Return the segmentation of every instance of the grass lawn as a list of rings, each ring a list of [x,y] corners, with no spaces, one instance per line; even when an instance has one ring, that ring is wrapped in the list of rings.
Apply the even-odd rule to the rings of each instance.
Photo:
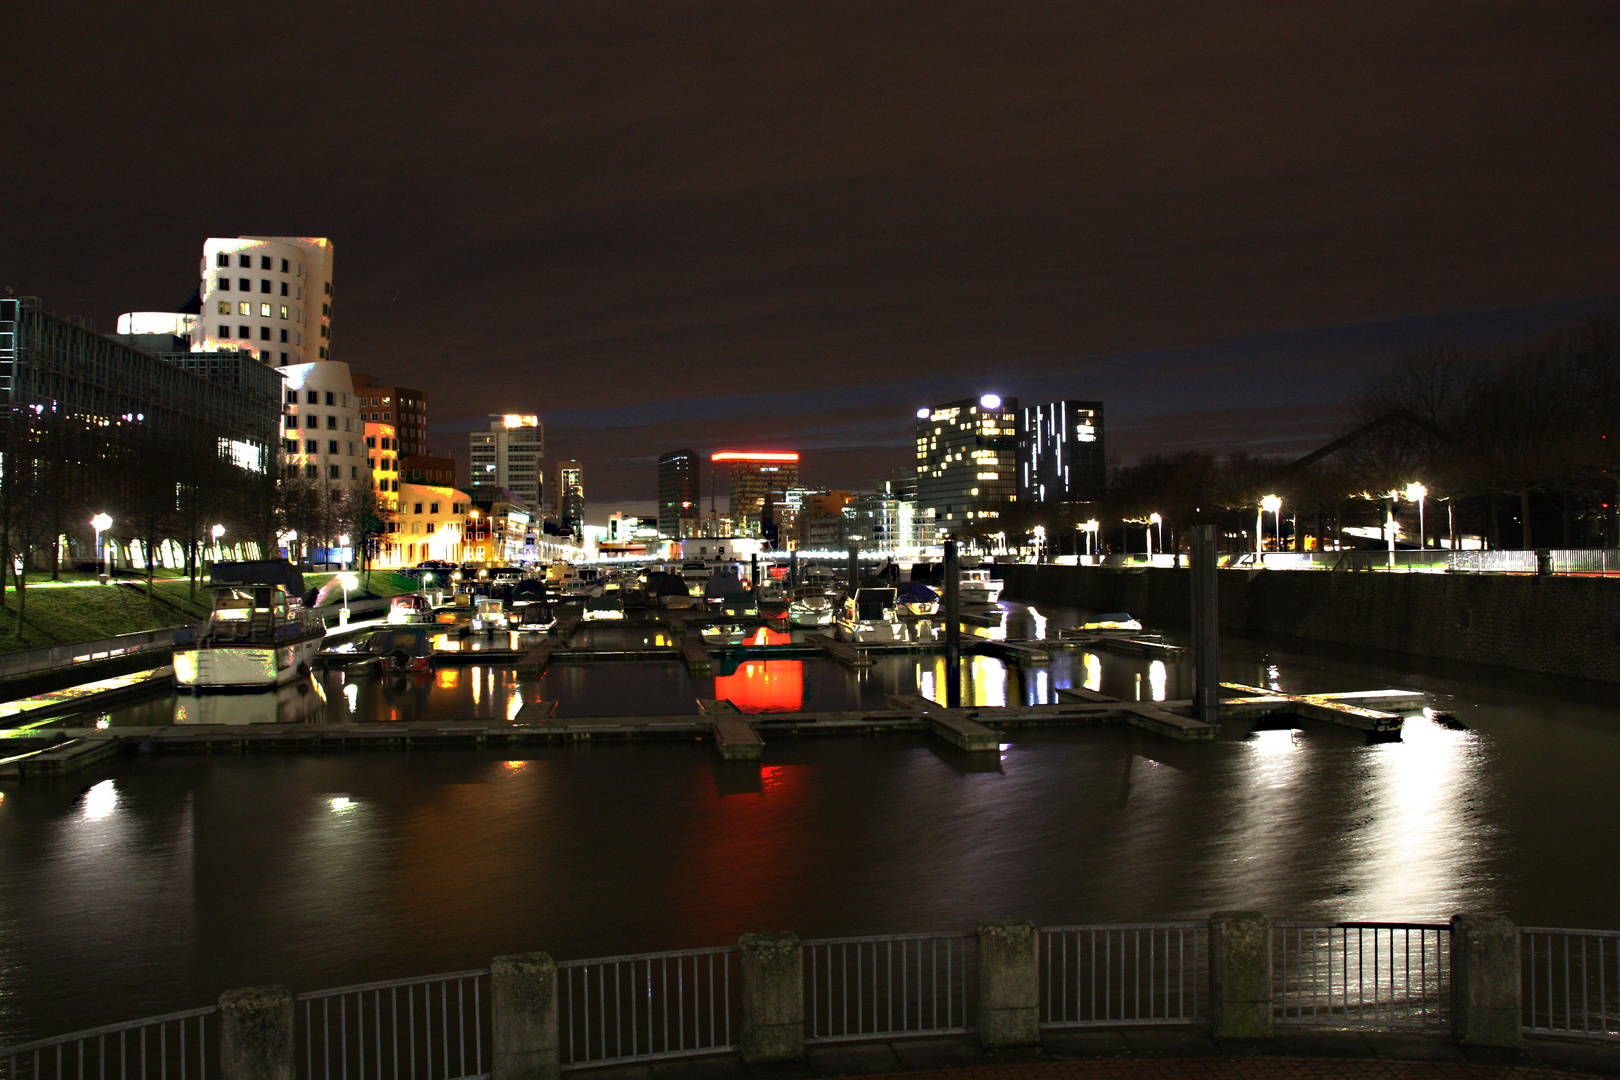
[[[126,584],[98,585],[95,575],[63,571],[60,581],[52,581],[48,574],[29,573],[22,635],[17,634],[17,591],[8,587],[0,611],[0,653],[111,637],[134,632],[195,624],[206,618],[211,609],[205,581],[200,581],[193,599],[188,579],[173,572],[160,572],[153,584],[159,603],[146,596],[144,579],[118,578],[117,582],[135,581],[139,589]],[[350,599],[393,596],[418,591],[418,581],[413,575],[379,569],[368,574],[357,572],[362,587],[350,592]],[[325,586],[336,574],[305,574],[305,590]],[[325,598],[328,605],[342,603],[342,588],[333,587]]]

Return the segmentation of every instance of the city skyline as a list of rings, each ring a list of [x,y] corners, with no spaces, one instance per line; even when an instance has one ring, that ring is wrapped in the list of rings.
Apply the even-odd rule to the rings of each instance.
[[[1365,6],[1343,13],[1254,7],[1021,5],[1016,9],[890,3],[831,10],[823,5],[482,9],[447,39],[428,8],[399,7],[384,27],[355,13],[321,12],[286,28],[251,4],[211,13],[211,33],[278,57],[273,88],[245,109],[160,63],[178,22],[112,5],[17,13],[11,30],[34,44],[4,76],[25,109],[11,226],[0,252],[0,286],[110,329],[118,313],[180,307],[205,236],[322,234],[345,249],[343,325],[334,358],[431,397],[430,449],[465,459],[468,436],[492,413],[540,413],[557,455],[587,464],[593,508],[655,498],[656,457],[673,448],[781,444],[803,451],[807,484],[864,489],[909,458],[915,408],[991,392],[1028,401],[1107,400],[1111,451],[1128,460],[1150,449],[1304,451],[1336,433],[1341,402],[1387,361],[1422,347],[1491,343],[1545,332],[1616,305],[1620,245],[1608,144],[1620,92],[1612,71],[1620,24],[1604,4]],[[251,120],[250,167],[181,185],[170,175],[191,165],[174,132],[227,131]],[[398,64],[416,65],[417,80],[387,78]]]

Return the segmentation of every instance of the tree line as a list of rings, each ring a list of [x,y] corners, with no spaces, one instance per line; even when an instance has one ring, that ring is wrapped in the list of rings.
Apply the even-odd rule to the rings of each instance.
[[[0,412],[0,606],[16,606],[19,636],[26,602],[26,577],[16,570],[48,571],[52,578],[98,559],[92,517],[105,513],[114,522],[106,536],[142,543],[149,592],[154,569],[151,554],[172,541],[184,554],[184,564],[194,592],[214,525],[223,526],[226,542],[256,542],[261,552],[275,553],[280,539],[296,531],[298,549],[327,546],[345,533],[362,553],[374,550],[387,525],[370,486],[360,487],[281,473],[276,447],[265,448],[259,468],[247,468],[223,454],[222,433],[196,428],[182,432],[162,431],[147,423],[63,415],[28,405]]]

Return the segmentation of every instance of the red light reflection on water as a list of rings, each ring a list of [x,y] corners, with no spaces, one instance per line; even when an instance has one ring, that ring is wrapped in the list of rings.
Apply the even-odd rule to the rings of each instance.
[[[747,713],[780,712],[794,712],[802,710],[803,694],[803,662],[796,660],[751,660],[743,663],[733,675],[715,677],[715,698],[729,701],[741,711]]]

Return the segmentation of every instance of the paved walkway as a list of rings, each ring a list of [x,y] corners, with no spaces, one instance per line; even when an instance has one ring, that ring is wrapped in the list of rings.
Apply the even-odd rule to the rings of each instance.
[[[1046,1032],[1041,1047],[985,1052],[970,1036],[811,1046],[803,1063],[745,1068],[734,1055],[605,1068],[578,1074],[593,1080],[821,1080],[831,1077],[893,1078],[897,1080],[1545,1080],[1592,1075],[1620,1077],[1620,1043],[1585,1040],[1532,1039],[1525,1051],[1465,1050],[1443,1035],[1374,1032],[1290,1031],[1259,1043],[1218,1042],[1196,1027]]]

